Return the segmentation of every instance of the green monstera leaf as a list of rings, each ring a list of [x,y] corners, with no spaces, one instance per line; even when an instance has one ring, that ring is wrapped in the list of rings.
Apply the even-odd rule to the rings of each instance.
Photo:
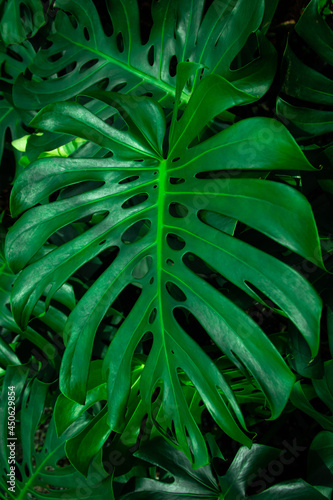
[[[24,42],[27,38],[36,34],[40,27],[46,23],[44,13],[42,0],[3,0],[1,7],[1,16],[0,39],[6,44],[18,44]],[[49,4],[49,0],[45,3]]]
[[[277,111],[293,128],[294,133],[301,138],[326,134],[333,131],[333,115],[332,111],[333,97],[333,88],[332,81],[329,75],[332,70],[333,60],[333,35],[331,27],[326,18],[327,4],[326,0],[311,0],[305,10],[295,28],[296,34],[290,36],[284,58],[285,73],[282,86],[282,94],[277,103]],[[328,17],[333,17],[331,12]]]
[[[38,351],[31,350],[31,354],[42,353],[44,358],[53,366],[59,364],[60,359],[58,353],[59,345],[55,345],[52,338],[48,337],[40,331],[36,331],[33,327],[29,326],[23,331],[17,324],[12,315],[10,308],[10,295],[16,277],[0,254],[0,326],[2,330],[0,338],[0,366],[4,368],[11,364],[20,365],[20,359],[15,351],[24,338],[37,347]],[[62,336],[67,316],[57,305],[52,304],[46,314],[42,300],[39,300],[34,308],[33,315],[38,318],[51,332]],[[70,310],[74,308],[75,304],[75,299],[73,289],[69,284],[64,284],[58,291],[54,297],[56,301]]]
[[[193,71],[193,65],[179,65],[177,98],[170,130],[166,130],[165,118],[161,106],[149,97],[134,97],[106,92],[88,94],[117,109],[129,130],[124,131],[107,124],[84,107],[74,102],[49,105],[31,122],[36,128],[83,137],[109,151],[105,158],[44,158],[30,164],[17,180],[12,192],[11,207],[14,216],[24,213],[10,230],[6,243],[6,256],[13,270],[21,272],[13,287],[12,306],[15,319],[24,329],[39,297],[47,289],[46,307],[58,288],[84,264],[108,248],[113,252],[109,265],[84,295],[68,318],[64,334],[67,345],[60,372],[60,387],[64,395],[81,405],[85,404],[89,367],[96,331],[104,316],[120,294],[130,285],[138,290],[138,299],[113,338],[103,363],[107,383],[108,423],[113,430],[122,431],[131,385],[131,365],[133,356],[142,339],[153,337],[153,344],[141,376],[140,394],[150,413],[152,395],[160,388],[162,418],[155,424],[170,440],[170,432],[197,467],[208,462],[205,441],[186,401],[180,380],[179,369],[190,379],[214,419],[226,433],[243,444],[251,444],[241,411],[231,388],[214,362],[195,341],[191,332],[182,326],[181,314],[191,314],[219,348],[245,374],[251,375],[267,399],[273,419],[280,415],[287,401],[294,382],[294,376],[273,344],[256,323],[237,305],[203,278],[200,269],[208,269],[232,283],[255,300],[263,303],[258,290],[274,302],[276,311],[290,319],[300,331],[314,356],[318,350],[321,302],[312,286],[296,271],[274,257],[234,236],[236,221],[244,223],[322,267],[318,234],[310,206],[301,193],[287,185],[262,179],[266,170],[312,170],[311,166],[284,126],[271,119],[255,118],[244,120],[205,140],[199,140],[201,132],[213,117],[233,106],[252,101],[252,96],[238,89],[221,77],[210,75],[202,80],[181,117],[177,116],[182,89]],[[95,222],[90,229],[41,258],[29,263],[50,236],[64,226],[95,214]],[[60,192],[53,202],[46,202],[54,192]]]
[[[98,12],[92,0],[58,0],[54,3],[57,10],[54,28],[48,39],[51,45],[39,51],[29,69],[34,75],[34,80],[29,80],[22,75],[14,86],[14,100],[17,106],[26,109],[38,109],[57,100],[69,99],[95,85],[107,90],[122,91],[122,93],[151,94],[165,107],[171,107],[175,95],[176,81],[175,75],[177,63],[188,61],[200,63],[204,66],[203,75],[218,74],[252,93],[256,99],[262,96],[268,89],[274,77],[276,62],[275,51],[259,30],[265,14],[265,0],[229,0],[222,2],[215,0],[206,11],[205,0],[196,1],[188,0],[164,0],[152,3],[152,13],[153,24],[148,40],[142,41],[140,33],[140,19],[137,1],[132,0],[100,2]],[[190,92],[188,87],[182,92],[182,100],[188,101]],[[232,66],[237,55],[239,59]],[[98,109],[95,102],[94,112]],[[254,36],[255,44],[250,36]],[[197,75],[196,82],[201,78]]]
[[[120,456],[124,462],[131,451],[135,448],[141,428],[147,414],[147,408],[138,391],[140,387],[141,375],[146,363],[147,356],[134,353],[131,369],[131,389],[128,401],[123,430],[118,434],[114,432],[113,439],[109,438],[112,431],[107,420],[107,406],[102,406],[107,400],[107,382],[103,372],[103,360],[93,361],[90,366],[85,404],[82,405],[68,398],[62,394],[58,397],[54,415],[57,433],[60,436],[79,418],[95,405],[99,409],[82,431],[68,441],[66,445],[66,453],[73,466],[87,476],[91,462],[104,446],[104,456],[108,454],[108,459],[111,464],[118,463]],[[256,387],[254,382],[241,374],[224,355],[216,363],[219,368],[235,393],[235,397],[240,404],[249,403],[260,408],[265,404],[264,396]],[[204,407],[201,403],[200,395],[184,372],[180,372],[179,377],[186,400],[197,423],[200,423]],[[152,421],[146,420],[143,433],[140,437],[141,442],[148,438],[153,439],[159,434]],[[164,412],[160,411],[161,395],[155,395],[154,403],[155,420],[159,426],[163,424]],[[108,439],[110,446],[106,449],[104,445]]]
[[[85,425],[85,419],[78,419],[59,439],[56,434],[54,418],[47,422],[47,417],[50,409],[50,399],[48,395],[51,385],[36,379],[28,379],[29,368],[24,365],[16,367],[9,366],[3,381],[1,397],[0,424],[2,438],[0,449],[0,461],[1,467],[0,486],[7,494],[6,498],[21,500],[49,498],[75,498],[80,499],[93,498],[100,499],[107,498],[114,499],[111,484],[111,479],[105,471],[101,463],[100,458],[96,459],[86,479],[72,465],[60,465],[66,460],[65,447],[66,441],[82,430]],[[46,434],[43,443],[36,443],[35,438],[37,429]],[[7,482],[11,480],[10,472],[14,472],[16,479],[11,484]],[[12,418],[15,414],[14,424]]]
[[[35,51],[30,43],[27,41],[21,45],[12,45],[9,47],[4,43],[0,41],[0,63],[1,67],[0,86],[4,91],[0,91],[0,160],[2,157],[5,143],[6,133],[10,131],[12,141],[20,137],[26,133],[22,126],[22,122],[29,123],[33,116],[32,112],[18,109],[13,103],[11,89],[17,77],[26,70],[27,66],[31,63],[35,55]],[[19,174],[19,166],[16,173]]]
[[[185,500],[199,499],[204,500],[244,500],[248,498],[262,500],[276,500],[280,498],[299,500],[323,500],[328,497],[303,480],[299,479],[279,483],[269,488],[265,479],[269,474],[270,468],[277,465],[282,472],[286,463],[290,463],[294,457],[284,457],[286,451],[262,445],[254,445],[250,450],[245,447],[241,447],[224,475],[219,474],[213,463],[194,471],[189,460],[179,451],[163,440],[157,438],[139,449],[135,456],[152,465],[152,471],[156,472],[158,467],[158,478],[148,477],[142,478],[137,476],[134,491],[121,495],[121,500],[175,500],[181,498]],[[257,493],[251,494],[250,490]]]

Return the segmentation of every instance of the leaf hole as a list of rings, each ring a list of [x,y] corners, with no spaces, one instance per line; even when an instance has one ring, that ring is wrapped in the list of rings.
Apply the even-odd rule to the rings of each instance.
[[[62,56],[62,52],[58,52],[58,53],[51,55],[48,57],[48,61],[51,62],[55,62],[59,60]]]
[[[170,248],[177,251],[181,250],[185,247],[186,243],[184,239],[181,237],[173,233],[168,233],[167,238],[167,243]]]
[[[84,34],[85,39],[88,41],[90,40],[90,35],[88,29],[85,27],[83,32]]]
[[[152,277],[149,282],[151,285],[154,283],[154,277]]]
[[[154,65],[155,56],[154,55],[154,45],[152,45],[149,50],[148,53],[148,61],[151,67],[152,66]]]
[[[169,281],[168,281],[165,286],[170,296],[175,300],[179,302],[184,302],[188,299],[187,298],[183,291],[175,284]]]
[[[151,403],[157,402],[156,401],[161,391],[161,388],[160,387],[156,387],[152,395],[151,399]]]
[[[170,259],[167,259],[166,263],[168,264],[166,265],[173,266],[174,265],[174,261]]]
[[[100,90],[106,90],[109,84],[109,78],[105,78],[103,79],[99,82],[97,84],[97,88]]]
[[[184,178],[174,177],[170,177],[169,180],[170,184],[174,185],[181,184],[185,182],[185,179]]]
[[[127,178],[123,179],[117,183],[121,185],[122,184],[130,183],[140,178],[138,177],[140,176],[131,176],[129,177],[125,177]]]
[[[149,317],[149,324],[153,324],[156,318],[157,314],[157,310],[158,309],[154,308],[151,313]]]
[[[106,240],[104,240],[100,242],[99,245],[102,245],[106,243]]]
[[[132,276],[137,279],[141,279],[145,277],[148,273],[150,270],[152,266],[153,260],[151,256],[146,256],[136,265],[132,272]]]
[[[67,12],[67,15],[71,24],[74,29],[76,29],[78,27],[78,23],[76,19],[73,15],[69,15]]]
[[[180,157],[176,157],[172,159],[173,164],[174,163],[180,160]]]
[[[91,68],[98,63],[98,59],[97,58],[91,59],[93,60],[88,61],[80,67],[79,73],[81,74],[87,70]]]
[[[114,92],[120,92],[125,86],[126,88],[127,83],[125,82],[121,83],[120,83],[114,86],[111,90]]]
[[[99,1],[95,2],[95,7],[97,7],[101,24],[106,37],[111,37],[114,31],[112,22],[108,11],[107,4],[106,2],[102,2]]]
[[[121,238],[121,241],[125,244],[131,244],[136,242],[140,240],[147,235],[150,230],[151,226],[151,221],[148,219],[144,219],[134,223],[130,227],[126,229]]]
[[[120,53],[122,53],[124,50],[124,41],[123,36],[121,32],[120,31],[117,35],[116,39],[117,47]]]
[[[141,193],[131,197],[122,204],[122,208],[124,209],[128,209],[136,206],[141,204],[145,202],[148,198],[149,197],[147,193]]]
[[[176,55],[175,55],[171,57],[169,65],[169,72],[171,77],[174,77],[176,74],[178,62]]]
[[[189,213],[188,208],[184,205],[180,203],[176,202],[172,202],[169,206],[169,212],[172,217],[177,218],[183,218],[187,217],[188,213]]]

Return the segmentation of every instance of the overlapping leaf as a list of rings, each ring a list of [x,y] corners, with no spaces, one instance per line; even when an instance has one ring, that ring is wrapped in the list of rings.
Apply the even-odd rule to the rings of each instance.
[[[50,339],[45,338],[40,332],[29,326],[23,332],[14,320],[10,308],[10,294],[15,280],[15,276],[11,271],[1,255],[0,256],[0,326],[2,330],[0,338],[0,366],[5,367],[12,364],[20,365],[20,360],[15,352],[5,339],[6,337],[10,337],[14,334],[19,337],[15,340],[19,343],[18,339],[27,339],[39,349],[53,366],[57,359],[59,364],[59,358],[56,353],[57,349]],[[54,332],[62,336],[67,317],[60,309],[52,305],[46,314],[44,312],[44,304],[40,300],[36,305],[33,313],[35,317],[40,317],[41,321]],[[75,299],[72,287],[65,283],[58,292],[55,299],[70,309],[75,306]]]
[[[227,471],[223,476],[216,474],[213,466],[203,467],[194,472],[191,465],[184,455],[162,440],[155,440],[144,446],[137,452],[136,456],[159,468],[159,479],[137,477],[134,491],[120,496],[125,500],[139,500],[143,499],[156,500],[169,500],[183,498],[187,500],[196,499],[207,500],[211,499],[242,500],[248,498],[261,500],[274,500],[280,498],[299,500],[323,500],[328,497],[323,495],[314,487],[302,480],[295,480],[287,482],[282,482],[269,488],[266,482],[260,475],[267,466],[278,463],[282,455],[280,465],[283,469],[282,461],[284,452],[275,448],[261,445],[255,445],[249,450],[245,447],[240,448]],[[252,494],[248,493],[249,489],[259,492]]]
[[[152,4],[153,25],[148,39],[143,45],[140,33],[139,9],[136,1],[126,0],[119,2],[108,1],[101,4],[99,13],[92,0],[57,0],[55,5],[58,9],[54,29],[48,38],[52,45],[40,51],[29,69],[36,76],[30,81],[21,75],[14,89],[14,99],[17,106],[26,109],[38,109],[57,100],[66,100],[97,84],[105,89],[141,95],[151,93],[166,107],[171,107],[175,92],[175,69],[178,62],[189,61],[203,64],[203,74],[219,74],[234,82],[238,86],[251,92],[256,100],[268,90],[274,76],[276,61],[274,51],[267,40],[258,31],[265,12],[265,0],[244,1],[240,0],[214,1],[206,12],[205,1],[163,0]],[[249,36],[257,32],[257,42],[238,68],[234,69],[231,65],[248,41]],[[182,99],[188,101],[191,85],[183,91]],[[254,54],[258,46],[261,55],[256,59]]]
[[[204,403],[220,427],[233,438],[245,444],[252,443],[236,422],[246,428],[240,409],[230,387],[214,363],[181,325],[179,315],[185,311],[193,315],[220,349],[245,373],[250,373],[269,402],[272,419],[280,414],[285,405],[295,378],[276,349],[259,327],[249,316],[196,273],[196,264],[208,266],[257,300],[262,301],[255,290],[259,290],[274,302],[278,311],[290,318],[305,338],[314,356],[318,349],[321,302],[314,290],[301,275],[275,258],[229,234],[218,224],[204,217],[203,212],[241,221],[318,265],[322,265],[317,231],[309,204],[299,192],[289,186],[257,178],[243,178],[241,172],[282,169],[311,170],[311,166],[285,128],[273,120],[257,118],[242,121],[205,141],[195,144],[196,138],[205,125],[216,115],[235,105],[251,101],[252,96],[240,91],[221,77],[211,75],[202,80],[181,118],[177,120],[177,100],[170,132],[168,152],[164,154],[165,119],[161,107],[149,97],[140,98],[104,92],[90,94],[117,108],[128,126],[128,131],[121,131],[107,124],[77,103],[60,103],[46,107],[33,121],[33,125],[50,131],[78,135],[111,151],[107,158],[49,158],[38,160],[28,167],[15,183],[11,203],[14,216],[30,208],[11,229],[6,244],[7,258],[16,271],[25,267],[47,239],[60,228],[82,218],[98,213],[105,216],[88,231],[26,267],[15,282],[12,304],[16,319],[24,328],[40,295],[47,289],[47,304],[58,288],[82,265],[107,248],[114,249],[114,261],[89,289],[69,317],[65,331],[67,344],[60,376],[61,391],[69,398],[83,405],[86,397],[89,364],[96,331],[103,317],[122,291],[131,283],[140,290],[140,296],[113,339],[104,360],[104,368],[108,383],[108,425],[117,432],[122,430],[131,384],[131,363],[136,347],[148,332],[153,335],[153,344],[141,377],[140,393],[148,409],[156,388],[161,387],[164,422],[158,427],[168,438],[170,431],[197,467],[207,463],[208,457],[204,439],[185,399],[178,371],[182,369],[198,391]],[[178,98],[193,67],[180,65]],[[56,201],[32,208],[59,190],[63,190]],[[203,177],[207,171],[225,172],[211,180]],[[87,180],[98,182],[94,189],[85,188]],[[77,194],[67,189],[77,184]]]
[[[24,42],[29,37],[35,35],[39,28],[45,24],[45,19],[43,9],[43,4],[41,0],[3,0],[1,7],[1,16],[0,39],[7,44],[18,44]]]
[[[305,9],[295,28],[297,35],[293,34],[290,36],[284,59],[285,71],[285,76],[282,87],[282,95],[277,102],[277,112],[294,126],[295,134],[301,137],[316,136],[328,133],[333,130],[333,115],[332,111],[333,97],[333,83],[330,74],[333,63],[333,33],[325,18],[325,13],[328,8],[325,1],[319,0],[312,0]]]

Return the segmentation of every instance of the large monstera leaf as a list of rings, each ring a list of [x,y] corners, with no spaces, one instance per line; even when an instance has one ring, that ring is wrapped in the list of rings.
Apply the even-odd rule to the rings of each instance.
[[[54,3],[57,10],[53,31],[48,38],[51,46],[40,51],[29,69],[35,76],[31,81],[22,75],[14,87],[14,99],[17,106],[26,109],[38,109],[57,100],[69,99],[97,84],[105,89],[142,95],[150,92],[164,107],[171,106],[174,99],[176,83],[175,72],[177,62],[190,61],[204,64],[203,74],[218,74],[248,90],[257,98],[267,91],[274,77],[276,62],[273,48],[259,30],[265,14],[265,0],[229,0],[222,2],[215,0],[206,11],[206,0],[162,0],[151,3],[153,24],[148,40],[141,40],[139,10],[137,0],[128,0],[99,2],[99,13],[92,0],[58,0]],[[188,86],[183,93],[183,100],[188,102],[190,90]],[[257,39],[254,44],[252,39],[247,43],[251,34]],[[240,60],[232,65],[237,55]],[[255,55],[259,47],[259,58]]]
[[[60,375],[61,390],[69,398],[81,404],[85,402],[89,362],[98,325],[121,292],[131,283],[140,289],[140,296],[113,339],[104,360],[104,368],[108,386],[108,423],[113,430],[121,431],[131,384],[131,362],[137,346],[147,333],[153,336],[153,344],[141,376],[140,393],[149,410],[156,388],[161,388],[163,423],[158,426],[167,437],[172,431],[177,441],[198,467],[208,462],[205,443],[182,391],[178,370],[182,370],[197,389],[204,403],[220,427],[233,438],[244,444],[252,443],[236,422],[245,428],[241,411],[230,387],[216,365],[180,324],[179,315],[185,312],[193,315],[215,343],[243,373],[250,373],[270,405],[272,419],[281,414],[295,379],[277,350],[256,323],[239,307],[200,276],[200,266],[209,269],[233,283],[256,301],[261,301],[257,289],[276,303],[276,310],[289,318],[302,333],[314,356],[318,349],[321,302],[311,285],[297,272],[279,260],[233,236],[235,221],[241,221],[318,265],[322,265],[318,236],[310,206],[302,194],[287,185],[261,179],[260,170],[312,170],[311,166],[286,129],[274,120],[262,118],[244,120],[201,142],[198,138],[201,131],[213,117],[231,107],[248,102],[253,97],[237,89],[223,78],[213,75],[204,78],[191,98],[182,116],[177,120],[179,97],[193,67],[180,64],[176,104],[166,146],[164,112],[154,100],[103,92],[89,94],[118,109],[129,129],[125,132],[107,124],[76,102],[49,105],[31,122],[36,128],[79,136],[110,150],[106,158],[44,158],[32,163],[19,177],[13,188],[11,206],[14,217],[26,211],[10,230],[6,244],[6,255],[13,269],[20,272],[13,289],[12,306],[15,319],[24,328],[40,295],[47,289],[46,305],[59,287],[84,264],[107,248],[114,250],[112,262],[86,293],[69,316],[64,333],[67,344]],[[29,262],[48,238],[61,227],[97,213],[100,219],[88,231],[34,262]],[[48,203],[48,197],[60,190],[59,198]],[[204,178],[212,170],[215,177]]]

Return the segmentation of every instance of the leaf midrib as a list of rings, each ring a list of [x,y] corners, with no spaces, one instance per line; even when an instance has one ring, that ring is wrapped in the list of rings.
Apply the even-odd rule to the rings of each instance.
[[[48,463],[51,456],[52,457],[63,445],[63,441],[62,443],[52,450],[33,472],[32,474],[24,486],[21,490],[19,495],[16,500],[24,500],[24,494],[29,490],[29,486],[33,483],[39,473],[41,469],[43,469],[44,465]]]

